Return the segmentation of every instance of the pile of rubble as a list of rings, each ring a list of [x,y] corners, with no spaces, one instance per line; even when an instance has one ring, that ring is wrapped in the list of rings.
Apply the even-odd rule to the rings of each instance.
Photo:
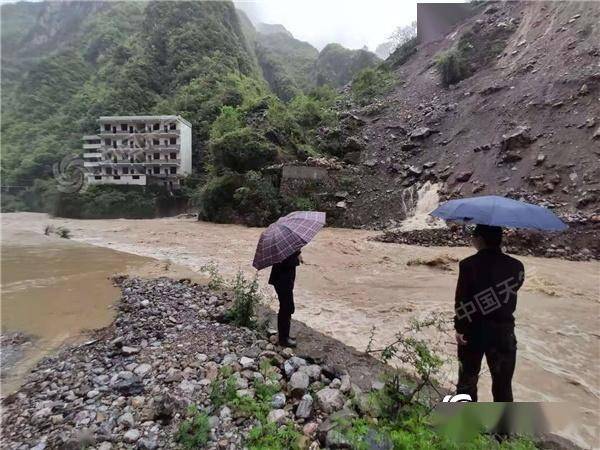
[[[596,215],[594,220],[590,219],[569,222],[569,229],[563,232],[539,232],[524,230],[506,230],[504,240],[504,250],[510,254],[560,258],[577,261],[600,260],[600,218]],[[425,229],[408,231],[390,230],[376,236],[372,240],[383,242],[427,246],[471,246],[471,238],[468,230],[464,227],[454,226],[447,228]]]
[[[125,278],[118,280],[123,291],[117,315],[112,325],[93,334],[91,340],[75,347],[66,348],[57,355],[40,361],[20,390],[3,400],[3,449],[69,449],[90,448],[103,449],[132,448],[149,449],[178,447],[177,434],[192,405],[208,416],[210,432],[206,448],[233,449],[242,448],[250,430],[257,422],[256,418],[239,415],[235,408],[225,405],[216,407],[211,399],[211,388],[227,366],[235,385],[237,397],[254,397],[257,383],[275,383],[268,420],[280,424],[290,422],[304,437],[307,448],[318,448],[340,438],[331,414],[349,416],[350,399],[367,398],[345,373],[296,355],[289,349],[283,349],[260,337],[255,331],[217,322],[214,318],[222,316],[229,301],[227,293],[216,295],[203,286],[165,279],[147,280]],[[270,368],[268,380],[264,374],[265,360]],[[374,388],[382,388],[381,383],[375,383]]]

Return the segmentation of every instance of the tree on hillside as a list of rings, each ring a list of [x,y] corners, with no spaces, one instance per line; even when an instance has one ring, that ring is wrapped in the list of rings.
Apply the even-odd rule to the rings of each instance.
[[[377,46],[375,53],[382,58],[386,58],[397,48],[416,36],[417,32],[417,22],[413,20],[410,24],[397,27],[393,33],[388,37],[387,41]]]

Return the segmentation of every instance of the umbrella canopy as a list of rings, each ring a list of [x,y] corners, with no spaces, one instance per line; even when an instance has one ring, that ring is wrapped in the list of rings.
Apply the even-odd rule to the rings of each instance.
[[[257,247],[253,262],[253,267],[260,270],[282,261],[299,250],[314,238],[314,237],[325,224],[325,212],[299,211],[290,213],[286,216],[279,219],[268,227],[261,235]]]
[[[476,224],[505,227],[523,228],[552,231],[559,231],[568,228],[553,212],[546,208],[520,201],[498,196],[480,196],[469,198],[451,200],[443,204],[429,214],[433,216],[447,220],[453,220]]]

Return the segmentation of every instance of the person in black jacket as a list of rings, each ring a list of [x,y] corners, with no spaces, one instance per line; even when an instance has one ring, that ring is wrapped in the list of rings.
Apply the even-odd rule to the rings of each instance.
[[[500,227],[477,225],[473,234],[473,244],[479,252],[459,262],[459,275],[456,289],[454,322],[458,347],[459,371],[457,394],[469,394],[473,401],[477,401],[477,386],[482,359],[484,354],[491,374],[493,398],[495,402],[513,402],[513,397],[511,384],[516,362],[516,339],[514,331],[514,313],[517,302],[517,291],[522,286],[524,278],[524,268],[521,262],[503,253],[501,249],[502,231]]]
[[[292,347],[296,347],[296,342],[289,337],[291,322],[291,317],[295,310],[293,296],[293,292],[296,274],[296,268],[300,263],[300,251],[298,251],[282,261],[273,265],[269,280],[269,284],[273,285],[277,294],[279,300],[278,325],[278,336],[279,344],[283,346]]]

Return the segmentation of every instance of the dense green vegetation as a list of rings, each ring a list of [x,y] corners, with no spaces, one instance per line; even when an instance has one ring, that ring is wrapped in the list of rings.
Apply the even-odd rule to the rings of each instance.
[[[350,82],[355,74],[366,68],[376,66],[381,60],[374,54],[365,50],[349,50],[338,44],[329,44],[323,48],[319,56],[315,68],[315,75],[317,84],[322,85],[327,84],[335,86],[342,86]]]
[[[178,194],[190,198],[199,208],[201,218],[218,221],[239,221],[260,226],[304,202],[278,196],[278,178],[265,168],[282,161],[339,152],[339,144],[318,138],[318,127],[337,127],[336,93],[327,86],[316,88],[316,84],[339,86],[350,81],[355,73],[378,62],[372,53],[345,49],[338,45],[327,46],[321,54],[309,44],[296,40],[281,26],[260,26],[259,31],[229,2],[178,2],[104,2],[75,4],[46,3],[2,5],[2,41],[4,51],[2,57],[2,185],[14,187],[3,197],[3,211],[32,210],[73,217],[151,217],[156,213],[156,200],[167,195],[151,188],[94,188],[70,195],[59,192],[53,178],[53,165],[81,153],[81,135],[97,132],[99,115],[179,114],[192,123],[194,179]]]

